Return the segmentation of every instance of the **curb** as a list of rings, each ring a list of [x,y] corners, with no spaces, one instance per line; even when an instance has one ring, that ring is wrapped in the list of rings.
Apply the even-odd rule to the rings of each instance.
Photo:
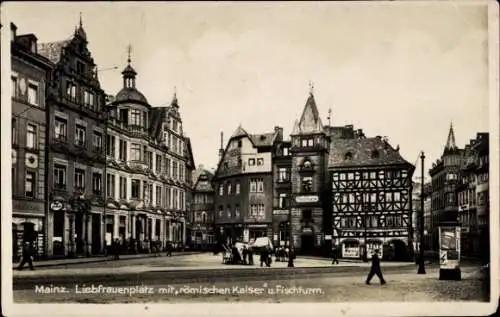
[[[114,262],[117,261],[146,258],[163,257],[168,257],[163,253],[158,253],[161,255],[155,254],[146,254],[138,256],[127,257],[123,257],[124,255],[117,260],[114,260],[111,255],[99,257],[100,258],[89,258],[81,257],[82,261],[71,261],[71,259],[64,259],[60,261],[62,262],[56,263],[44,263],[44,261],[34,262],[34,267],[37,268],[49,267],[60,266],[67,266],[80,264],[93,263],[112,261]],[[182,253],[180,252],[178,253],[174,253],[170,256],[179,256],[188,255],[199,254],[202,252],[186,252]],[[19,262],[12,264],[13,271],[21,263]],[[68,260],[68,263],[63,261]]]

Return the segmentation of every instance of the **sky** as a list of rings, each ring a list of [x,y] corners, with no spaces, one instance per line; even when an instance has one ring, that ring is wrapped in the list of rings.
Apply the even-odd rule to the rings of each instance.
[[[285,135],[290,134],[294,121],[300,117],[309,93],[309,81],[313,82],[315,99],[324,125],[331,107],[333,125],[353,124],[356,129],[361,127],[367,136],[387,136],[394,147],[398,145],[404,158],[414,165],[422,149],[426,155],[426,170],[441,156],[452,121],[458,146],[462,147],[479,132],[488,132],[488,34],[487,7],[478,3],[469,5],[446,2],[420,3],[404,1],[385,3],[364,2],[354,3],[269,3],[188,3],[142,3],[48,2],[8,3],[4,8],[5,16],[18,26],[18,34],[34,33],[41,43],[71,38],[81,13],[92,56],[101,71],[99,75],[101,85],[107,94],[116,94],[122,87],[121,70],[126,66],[127,46],[132,45],[132,64],[138,73],[137,87],[154,107],[169,104],[176,89],[185,133],[191,138],[195,163],[210,168],[216,168],[221,131],[225,142],[240,124],[250,133],[272,132],[275,126],[283,126]],[[116,65],[119,70],[108,70]]]

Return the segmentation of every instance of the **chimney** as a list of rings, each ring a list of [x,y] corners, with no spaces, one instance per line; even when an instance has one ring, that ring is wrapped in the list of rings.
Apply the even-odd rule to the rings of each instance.
[[[221,132],[220,136],[220,140],[219,157],[219,161],[221,160],[224,152],[223,141],[223,132]]]
[[[14,41],[16,36],[17,36],[17,26],[13,23],[11,21],[10,25],[11,35],[11,41]]]
[[[278,126],[275,126],[274,129],[275,134],[277,134],[277,139],[281,141],[282,139],[283,141],[283,128]]]

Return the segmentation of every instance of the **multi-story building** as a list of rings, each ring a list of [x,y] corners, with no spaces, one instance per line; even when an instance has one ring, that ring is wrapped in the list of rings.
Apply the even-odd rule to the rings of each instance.
[[[434,163],[429,171],[432,181],[432,186],[431,211],[432,215],[431,228],[431,250],[438,251],[439,231],[439,224],[443,222],[458,222],[458,206],[456,189],[461,179],[461,173],[460,169],[462,160],[462,154],[463,150],[458,148],[455,142],[455,138],[453,125],[451,125],[449,131],[447,141],[441,158]]]
[[[431,190],[431,183],[424,183],[424,193],[423,200],[424,198],[423,214],[422,213],[421,197],[422,188],[422,184],[419,182],[413,182],[412,205],[412,232],[413,248],[414,252],[419,253],[420,244],[421,240],[420,239],[421,234],[420,229],[420,217],[423,215],[424,219],[424,237],[423,246],[424,250],[428,250],[428,232],[430,228],[430,208],[431,196],[430,198]]]
[[[273,134],[251,135],[239,127],[230,139],[226,148],[221,150],[221,160],[214,178],[216,218],[217,230],[228,233],[235,240],[247,241],[260,235],[265,235],[272,239],[275,245],[287,245],[291,240],[296,251],[302,253],[329,253],[333,243],[341,248],[343,257],[361,257],[365,244],[370,254],[376,248],[384,251],[385,257],[397,259],[406,258],[412,248],[411,202],[413,166],[400,156],[399,147],[395,149],[382,137],[366,138],[361,130],[354,130],[352,125],[340,127],[323,126],[314,97],[311,90],[300,118],[296,122],[289,141],[283,139],[283,129],[277,126]],[[250,224],[247,214],[260,216],[254,222],[264,228],[260,231]],[[272,217],[267,210],[268,202],[272,208]]]
[[[329,171],[332,182],[332,206],[334,234],[334,240],[342,250],[342,256],[358,258],[365,252],[369,259],[373,251],[379,248],[384,258],[401,260],[407,259],[411,252],[413,244],[411,232],[412,226],[411,220],[412,208],[412,177],[414,170],[414,166],[401,157],[398,148],[393,148],[386,139],[379,136],[367,138],[361,130],[353,130],[351,125],[344,128],[333,136],[330,151]]]
[[[45,101],[46,89],[50,80],[52,65],[50,61],[37,52],[37,37],[32,34],[17,35],[17,27],[11,23],[11,51],[12,115],[12,186],[13,256],[16,260],[20,257],[22,250],[22,242],[27,241],[34,243],[39,256],[45,255],[46,251],[47,224],[46,219],[47,204],[45,202],[47,198],[46,184],[47,162],[46,142],[47,122],[47,109]]]
[[[484,256],[483,251],[487,250],[489,245],[488,234],[489,234],[488,225],[489,210],[488,187],[488,147],[489,137],[488,133],[478,133],[476,139],[470,140],[470,143],[465,146],[461,168],[461,178],[460,183],[457,187],[458,211],[459,220],[461,224],[461,251],[463,255],[472,256]]]
[[[218,243],[241,241],[247,241],[263,236],[272,236],[272,221],[273,199],[272,189],[273,185],[272,164],[272,153],[278,141],[282,139],[279,135],[282,130],[276,129],[273,133],[257,134],[249,134],[240,125],[228,141],[226,148],[220,150],[220,160],[213,179],[213,185],[216,192],[214,201],[216,210],[215,223],[218,237],[223,240]]]
[[[304,107],[301,117],[294,125],[291,136],[291,194],[291,228],[294,246],[297,252],[307,253],[316,252],[322,249],[327,252],[331,249],[331,239],[325,240],[325,236],[332,234],[332,222],[330,208],[331,201],[329,197],[330,186],[328,174],[328,167],[330,147],[330,136],[322,123],[312,91],[311,91]]]
[[[206,250],[213,249],[216,243],[214,226],[213,226],[215,217],[214,198],[214,190],[212,186],[212,182],[213,174],[209,171],[201,167],[197,174],[197,176],[192,189],[192,199],[189,217],[190,227],[190,247],[197,250]]]
[[[98,80],[96,65],[88,48],[88,40],[80,19],[79,25],[70,39],[57,42],[38,44],[39,53],[49,59],[55,66],[47,99],[49,114],[49,163],[48,174],[49,205],[47,233],[47,252],[49,256],[86,254],[103,252],[102,232],[104,231],[104,209],[103,182],[105,163],[103,140],[105,133],[105,118],[103,109],[105,102],[105,95]]]
[[[431,238],[432,226],[431,228],[432,222],[432,213],[431,209],[432,199],[432,184],[427,182],[424,186],[424,250],[431,250]]]
[[[106,137],[106,154],[108,161],[106,173],[106,244],[111,243],[112,239],[132,242],[139,252],[156,248],[163,248],[169,240],[176,245],[183,245],[186,240],[185,214],[187,209],[186,199],[191,185],[191,172],[194,165],[189,140],[184,136],[177,98],[175,94],[170,106],[153,108],[142,93],[136,87],[136,72],[132,66],[129,55],[128,64],[122,72],[123,78],[123,87],[107,106],[108,118],[108,129]]]
[[[292,198],[291,194],[292,182],[292,163],[291,142],[284,140],[277,140],[276,148],[274,148],[272,161],[273,185],[273,213],[272,217],[273,231],[273,244],[280,246],[285,246],[289,245],[290,238],[290,214]],[[282,128],[278,127],[276,128],[282,131]]]

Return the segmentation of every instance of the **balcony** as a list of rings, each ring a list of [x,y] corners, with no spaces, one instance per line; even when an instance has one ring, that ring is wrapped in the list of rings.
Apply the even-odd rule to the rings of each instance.
[[[75,194],[79,194],[80,195],[85,193],[85,187],[83,186],[75,186],[74,188],[74,192]]]
[[[86,144],[85,140],[79,139],[75,139],[75,143],[74,143],[76,147],[84,149],[86,148]]]

